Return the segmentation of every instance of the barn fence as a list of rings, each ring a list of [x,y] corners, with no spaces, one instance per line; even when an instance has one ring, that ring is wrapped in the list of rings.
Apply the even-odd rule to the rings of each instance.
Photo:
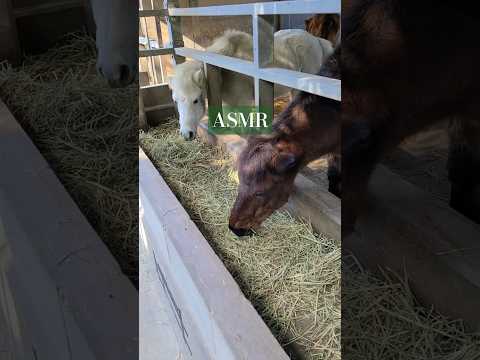
[[[339,101],[341,100],[341,80],[289,70],[270,66],[273,58],[273,49],[275,26],[275,16],[280,15],[307,14],[341,14],[341,0],[326,0],[320,1],[312,0],[278,1],[242,4],[184,8],[177,7],[178,0],[164,0],[164,9],[139,10],[140,17],[165,17],[170,41],[169,46],[153,49],[149,48],[138,51],[141,58],[163,55],[172,55],[174,64],[184,62],[186,57],[200,61],[206,64],[207,73],[209,106],[221,106],[222,102],[219,84],[219,73],[221,69],[225,69],[241,73],[252,77],[254,81],[255,105],[273,109],[274,83]],[[181,17],[200,17],[202,16],[248,16],[252,17],[253,55],[253,62],[191,48],[184,46],[181,24]],[[161,106],[174,106],[171,102]],[[264,36],[259,36],[260,30]]]

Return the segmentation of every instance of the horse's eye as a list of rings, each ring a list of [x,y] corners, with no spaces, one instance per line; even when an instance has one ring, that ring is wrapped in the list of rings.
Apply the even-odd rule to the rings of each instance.
[[[199,100],[198,98],[194,100],[193,103],[193,104],[197,104]]]
[[[255,195],[257,197],[263,197],[265,194],[265,192],[256,192]]]

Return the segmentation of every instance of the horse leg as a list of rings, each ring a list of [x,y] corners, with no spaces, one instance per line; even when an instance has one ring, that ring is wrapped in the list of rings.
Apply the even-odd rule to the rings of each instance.
[[[341,154],[332,154],[328,156],[328,168],[327,175],[329,183],[328,191],[338,197],[341,197]]]
[[[138,96],[139,104],[139,128],[144,130],[148,130],[148,124],[144,106],[143,97],[140,91]]]
[[[342,126],[342,230],[342,234],[347,235],[354,230],[355,221],[365,205],[367,197],[367,187],[369,179],[381,155],[381,148],[377,137],[372,132],[367,122],[357,122]]]
[[[467,217],[480,224],[480,121],[467,118],[457,118],[451,121],[449,132],[450,140],[448,164],[447,165],[449,179],[451,183],[450,206]]]

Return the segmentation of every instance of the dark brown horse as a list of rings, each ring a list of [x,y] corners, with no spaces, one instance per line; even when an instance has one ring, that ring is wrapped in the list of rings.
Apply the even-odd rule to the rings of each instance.
[[[340,60],[342,75],[342,190],[342,227],[349,228],[353,227],[356,216],[361,209],[368,180],[375,166],[386,152],[397,146],[403,139],[447,118],[455,119],[455,131],[452,130],[449,172],[452,188],[451,206],[480,222],[480,213],[478,205],[480,181],[480,49],[476,33],[480,24],[480,18],[467,2],[444,3],[435,1],[365,0],[351,0],[344,3],[342,17],[342,54]],[[452,27],[445,24],[457,24]]]
[[[335,14],[317,14],[305,20],[305,30],[315,36],[323,38],[329,40],[335,46],[337,42],[337,35],[340,29],[340,19],[339,15]]]
[[[279,116],[273,126],[273,133],[268,136],[249,138],[246,147],[239,157],[238,163],[239,185],[237,198],[230,215],[229,226],[232,231],[239,236],[247,235],[249,230],[257,227],[278,208],[285,204],[293,189],[293,182],[300,169],[311,161],[325,154],[340,152],[340,129],[339,122],[340,102],[307,93],[301,91]],[[320,75],[339,78],[338,65],[335,58],[331,57],[320,71]],[[331,189],[335,189],[339,186],[334,182],[339,180],[334,171],[330,171]],[[317,121],[318,114],[321,114],[321,121]]]
[[[310,158],[324,152],[334,152],[340,145],[341,133],[342,173],[342,228],[348,232],[353,228],[356,217],[361,209],[371,173],[384,154],[399,145],[402,140],[446,118],[452,119],[449,165],[449,176],[451,183],[451,206],[480,223],[480,101],[480,54],[476,32],[480,24],[480,18],[468,2],[445,3],[432,1],[390,0],[351,0],[343,2],[342,27],[342,49],[337,49],[322,70],[326,74],[337,66],[337,73],[342,72],[342,100],[341,111],[337,103],[301,92],[281,116],[273,136],[266,139],[253,138],[240,158],[240,179],[239,194],[230,218],[230,227],[239,234],[259,225],[270,213],[285,202],[293,187],[293,180],[298,171]],[[457,26],[444,26],[453,23]]]

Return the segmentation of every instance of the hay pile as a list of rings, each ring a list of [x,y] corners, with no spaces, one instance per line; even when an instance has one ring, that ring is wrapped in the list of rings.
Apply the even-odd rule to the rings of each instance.
[[[342,293],[340,298],[340,244],[320,235],[316,235],[308,225],[292,218],[285,212],[276,212],[264,225],[259,233],[251,238],[239,240],[227,230],[228,213],[236,193],[236,174],[231,169],[231,159],[216,148],[198,141],[186,142],[178,135],[178,122],[171,120],[159,127],[140,135],[141,145],[195,222],[241,287],[246,297],[250,300],[292,359],[340,359],[340,300],[342,308],[342,359],[364,360],[369,359],[419,359],[480,360],[480,335],[468,335],[460,322],[450,320],[418,304],[404,280],[388,273],[377,277],[363,270],[352,258],[342,264]]]
[[[461,321],[449,319],[419,304],[410,290],[405,277],[385,271],[376,277],[363,269],[352,256],[342,261],[342,359],[350,360],[381,359],[410,360],[414,359],[435,360],[480,360],[480,333],[468,335]]]
[[[96,75],[95,66],[96,57],[95,42],[86,36],[75,34],[67,37],[62,45],[42,55],[27,59],[21,67],[14,69],[6,63],[0,63],[0,98],[5,102],[47,160],[69,193],[117,259],[123,271],[136,283],[138,277],[138,141],[137,120],[138,114],[137,87],[134,85],[124,89],[110,89],[104,80]]]
[[[235,173],[230,169],[231,160],[215,148],[197,141],[186,142],[176,133],[177,122],[173,120],[168,123],[141,135],[140,140],[143,148],[159,169],[165,179],[237,281],[245,294],[293,358],[304,358],[294,353],[306,353],[308,359],[340,359],[340,254],[339,245],[327,237],[314,234],[310,226],[293,219],[285,212],[278,212],[269,219],[255,237],[239,240],[228,231],[228,210],[233,202],[236,191]]]

